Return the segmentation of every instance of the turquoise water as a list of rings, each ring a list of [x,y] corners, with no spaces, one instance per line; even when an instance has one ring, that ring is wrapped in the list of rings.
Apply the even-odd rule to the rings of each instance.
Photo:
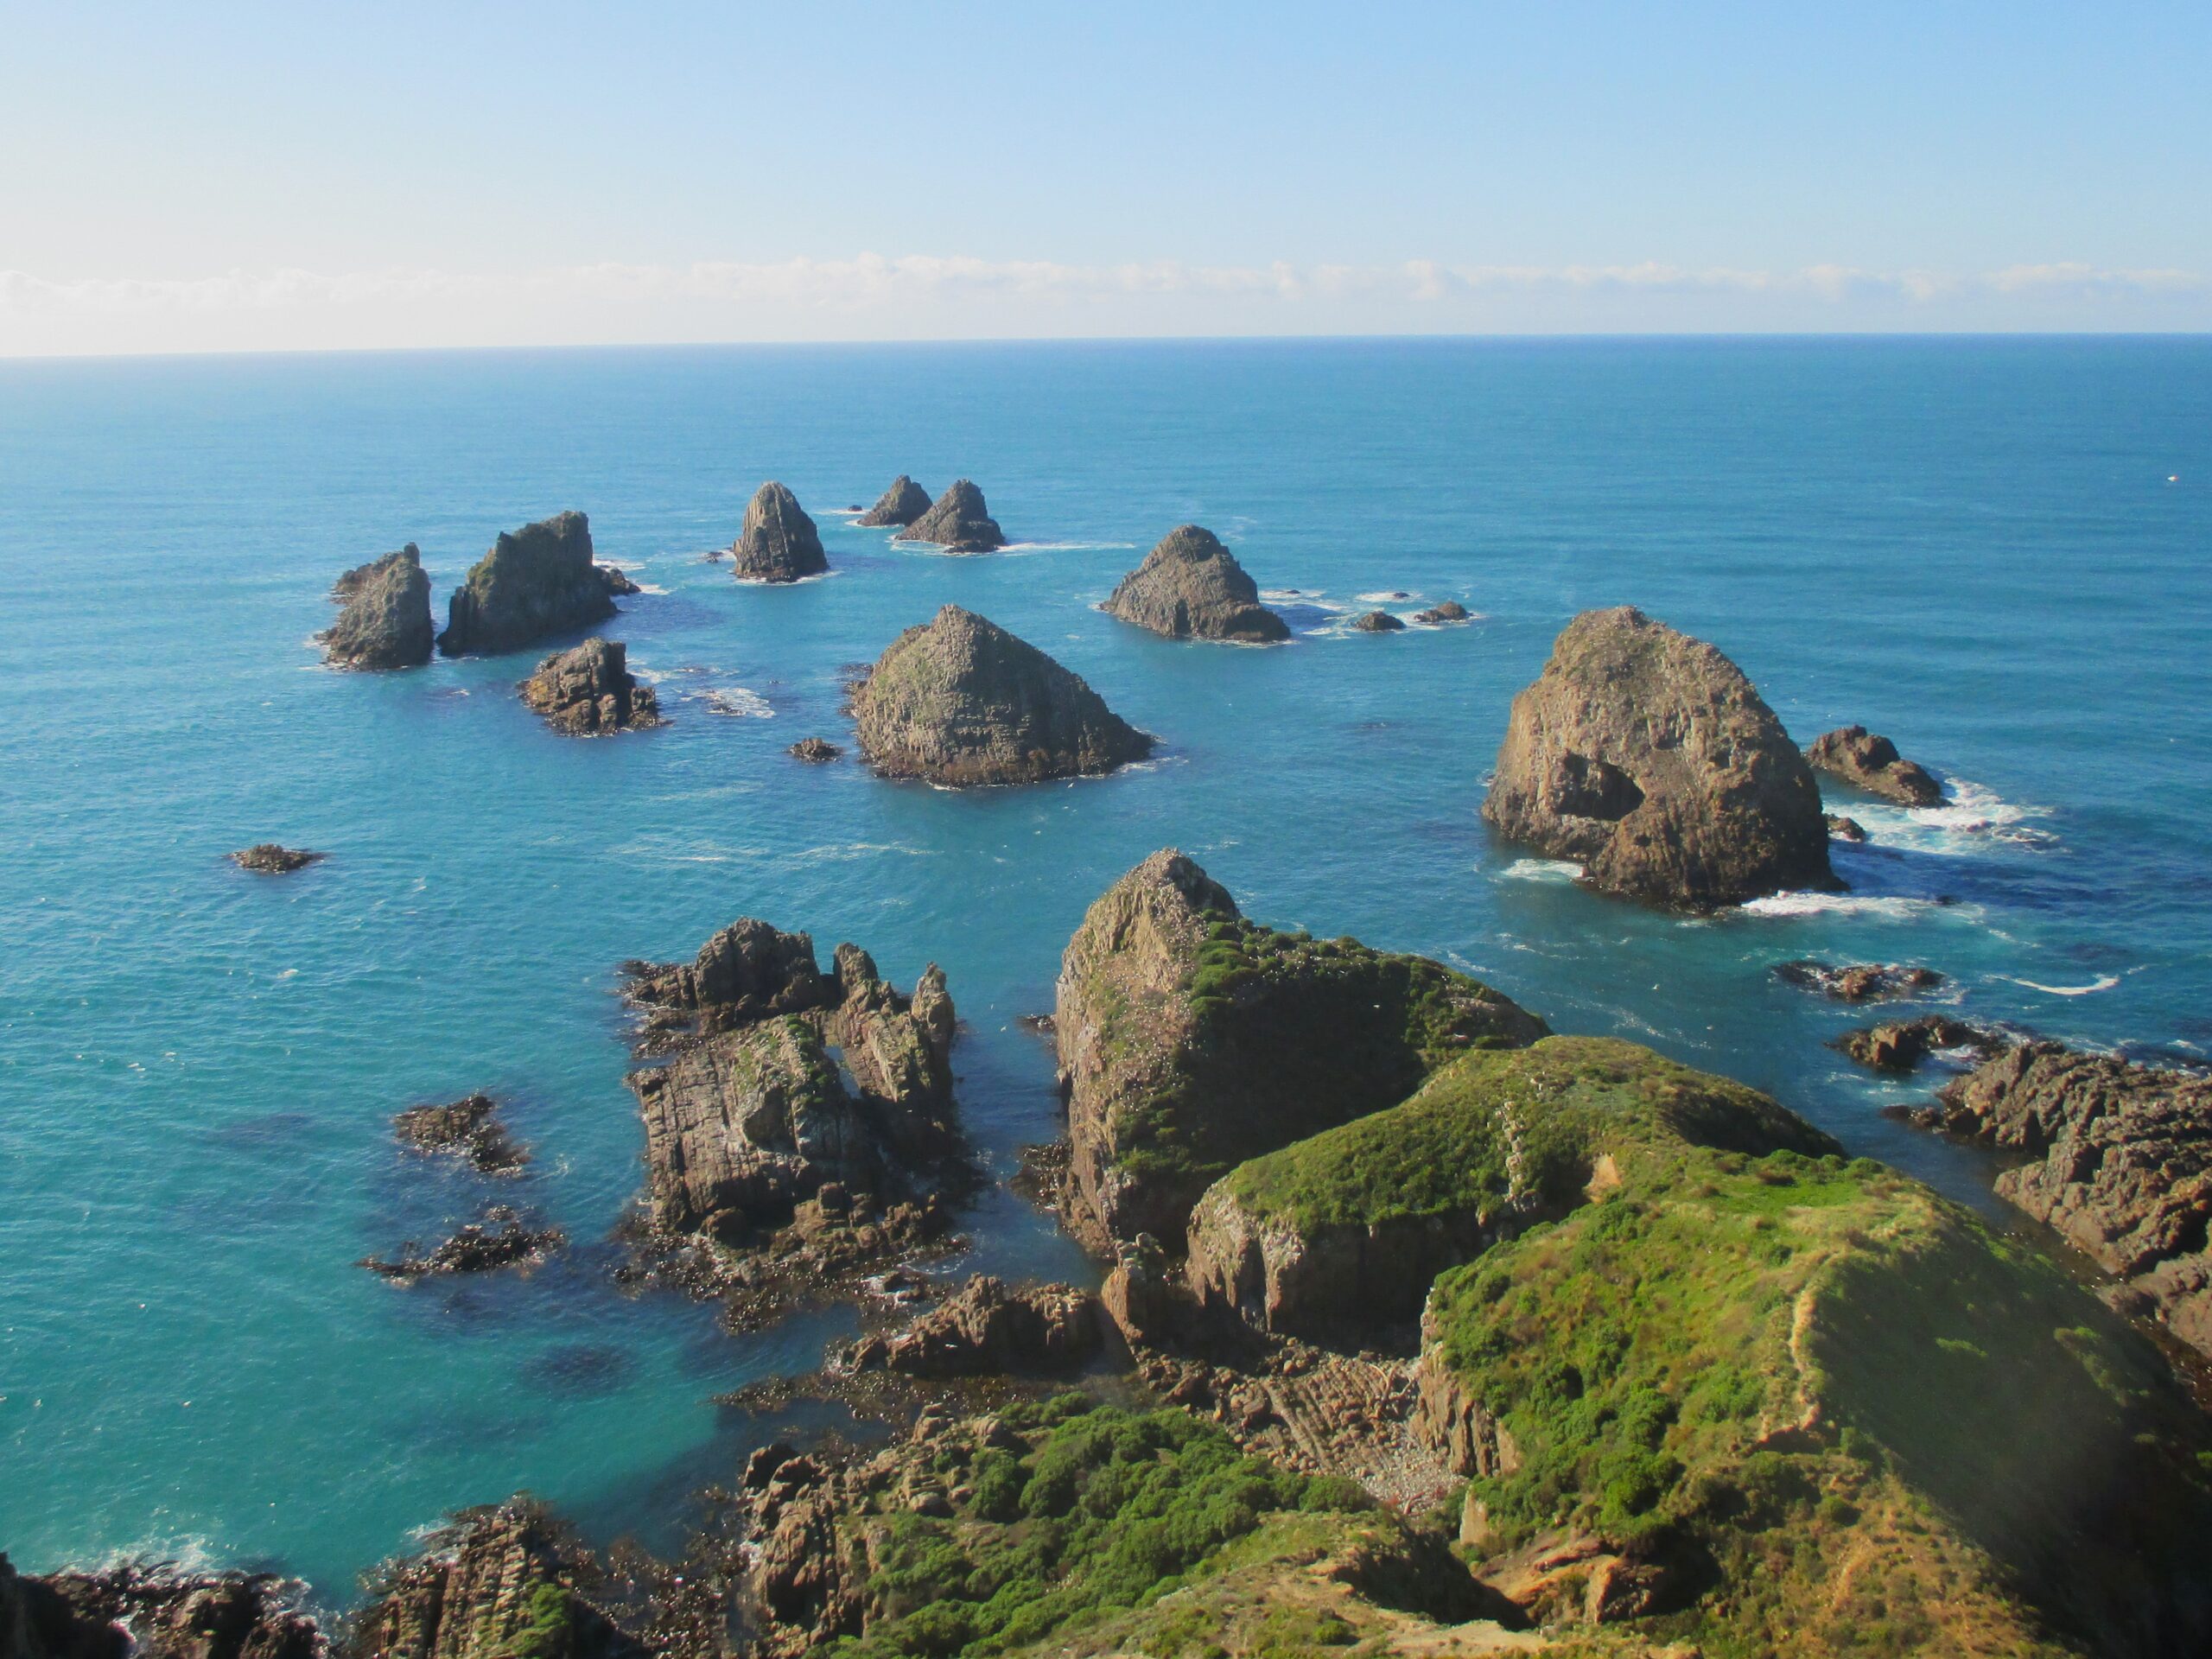
[[[1854,1017],[1771,982],[1772,963],[1798,956],[1923,960],[1955,976],[1963,1009],[2086,1042],[2212,1049],[2212,784],[2202,759],[2212,702],[2212,341],[2175,340],[1267,344],[715,350],[0,365],[0,1545],[32,1569],[137,1548],[283,1564],[342,1601],[356,1573],[447,1509],[531,1487],[604,1535],[652,1525],[675,1496],[726,1472],[753,1427],[709,1395],[812,1363],[851,1318],[831,1311],[740,1338],[679,1298],[618,1294],[605,1235],[641,1181],[614,964],[680,955],[741,912],[868,946],[900,983],[940,961],[963,1015],[963,1106],[998,1169],[1056,1123],[1050,1053],[1014,1020],[1050,1005],[1058,951],[1091,897],[1152,849],[1181,845],[1263,919],[1433,954],[1481,973],[1566,1030],[1615,1032],[1760,1084],[1866,1151],[1986,1204],[1980,1162],[1877,1116],[1922,1087],[1873,1083],[1823,1046]],[[1953,804],[1919,815],[1851,802],[1878,842],[1838,859],[1853,893],[1688,922],[1589,895],[1487,834],[1476,813],[1509,702],[1575,609],[1627,601],[1715,641],[1745,666],[1799,739],[1859,719],[1950,780]],[[669,728],[597,743],[550,735],[511,695],[526,657],[377,677],[322,672],[308,644],[338,570],[412,538],[444,594],[497,531],[571,505],[588,512],[600,552],[651,586],[609,630],[659,682]],[[800,735],[844,737],[838,674],[950,600],[987,613],[1065,661],[1165,746],[1158,761],[1104,781],[956,796],[787,759]],[[509,1196],[559,1221],[575,1247],[537,1274],[397,1291],[351,1264],[467,1214],[480,1185],[395,1153],[391,1113],[485,1087],[537,1158]],[[1187,519],[1222,533],[1268,589],[1305,589],[1295,645],[1267,652],[1160,642],[1092,608],[1160,534]],[[973,475],[1019,549],[967,561],[900,550],[836,516],[906,470],[933,488]],[[780,591],[740,587],[698,553],[728,541],[764,478],[784,479],[822,522],[835,575]],[[1062,1276],[1088,1270],[1049,1228],[1002,1195],[972,1218],[982,1266]],[[1333,632],[1332,607],[1391,589],[1469,604],[1474,626],[1376,638]],[[329,861],[276,881],[236,872],[222,854],[264,837],[328,851]]]

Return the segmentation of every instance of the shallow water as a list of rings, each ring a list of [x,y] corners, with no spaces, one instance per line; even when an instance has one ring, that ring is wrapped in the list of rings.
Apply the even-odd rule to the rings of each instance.
[[[605,1236],[641,1181],[614,964],[681,955],[741,912],[865,944],[900,984],[938,960],[963,1017],[963,1107],[996,1168],[1056,1126],[1050,1052],[1014,1022],[1050,1005],[1058,951],[1090,898],[1157,846],[1192,853],[1260,919],[1432,953],[1484,976],[1567,1030],[1615,1032],[1764,1086],[1865,1151],[1986,1205],[1980,1162],[1877,1116],[1929,1086],[1872,1081],[1823,1045],[1859,1017],[1773,982],[1770,965],[1795,956],[1923,960],[1953,975],[1957,1007],[2080,1041],[2212,1048],[2212,883],[2203,734],[2212,714],[2212,341],[1866,340],[798,348],[0,365],[0,1545],[31,1570],[137,1548],[286,1565],[331,1598],[444,1510],[528,1487],[572,1508],[597,1535],[653,1525],[675,1496],[726,1473],[753,1427],[709,1395],[812,1363],[853,1317],[833,1310],[741,1338],[680,1298],[617,1294]],[[1853,890],[1690,922],[1608,901],[1488,834],[1476,812],[1510,701],[1575,609],[1628,601],[1716,642],[1745,666],[1799,739],[1859,719],[1948,779],[1954,800],[1922,813],[1836,798],[1877,839],[1837,858]],[[588,511],[601,554],[649,586],[609,630],[658,680],[670,728],[603,742],[551,735],[512,696],[527,655],[380,677],[323,672],[308,643],[338,570],[413,538],[444,594],[496,531],[571,505]],[[949,601],[982,611],[1065,661],[1165,745],[1159,760],[1106,781],[955,795],[788,760],[798,736],[846,738],[839,674]],[[463,1216],[482,1184],[397,1152],[391,1113],[485,1087],[537,1160],[497,1194],[557,1219],[575,1247],[535,1274],[397,1290],[351,1264]],[[1153,540],[1185,519],[1224,536],[1300,630],[1277,650],[1171,645],[1093,608]],[[900,470],[935,488],[971,474],[1019,549],[963,560],[897,548],[829,509],[868,502]],[[836,573],[783,590],[741,587],[697,555],[733,537],[750,492],[772,475],[817,513]],[[1049,1227],[1001,1193],[974,1217],[975,1263],[1019,1274],[1090,1271]],[[1345,607],[1412,612],[1450,595],[1481,614],[1471,625],[1370,637],[1341,629]],[[328,861],[280,880],[237,872],[221,855],[265,837],[328,851]]]

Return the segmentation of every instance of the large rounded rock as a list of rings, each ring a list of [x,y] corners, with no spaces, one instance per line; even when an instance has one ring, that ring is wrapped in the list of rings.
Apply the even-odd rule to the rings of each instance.
[[[792,492],[782,483],[772,480],[760,486],[747,508],[739,539],[732,549],[733,571],[737,579],[768,582],[788,582],[825,572],[829,567],[815,522],[804,512]]]
[[[1811,766],[1866,792],[1905,806],[1929,806],[1942,800],[1942,785],[1923,766],[1901,757],[1891,740],[1854,724],[1822,734],[1805,753]]]
[[[557,730],[574,735],[595,735],[661,725],[655,690],[626,671],[626,648],[622,643],[594,638],[570,650],[547,657],[519,689],[523,701]]]
[[[319,637],[330,665],[351,669],[386,670],[420,665],[430,660],[435,632],[430,609],[430,582],[421,565],[418,548],[411,542],[400,550],[344,573],[334,585],[332,597],[344,607],[335,623]]]
[[[1579,860],[1597,887],[1650,901],[1702,910],[1789,888],[1834,888],[1819,789],[1805,760],[1745,676],[1720,652],[1628,607],[1582,613],[1560,633],[1541,677],[1516,697],[1484,814],[1502,832],[1554,856]]]
[[[988,620],[954,606],[945,606],[931,624],[909,629],[887,650],[851,699],[861,751],[879,773],[957,786],[1020,783],[1107,772],[1148,754],[1154,740],[1114,714],[1081,677]]]
[[[511,533],[503,533],[450,597],[448,625],[436,642],[446,655],[495,654],[521,649],[547,636],[590,627],[616,614],[612,595],[621,575],[594,565],[588,518],[582,512],[567,512]]]
[[[1256,583],[1212,532],[1193,524],[1175,528],[1122,581],[1101,608],[1122,620],[1170,637],[1269,644],[1289,639],[1291,632],[1281,618],[1260,604]]]
[[[929,511],[932,503],[927,493],[908,475],[900,474],[857,523],[861,527],[906,527],[913,524]]]
[[[1006,545],[999,524],[990,517],[982,492],[970,481],[962,478],[947,489],[929,509],[893,539],[936,544],[950,553],[987,552]]]

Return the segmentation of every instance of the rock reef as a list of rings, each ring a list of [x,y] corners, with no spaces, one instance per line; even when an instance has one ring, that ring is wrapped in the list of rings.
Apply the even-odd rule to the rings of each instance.
[[[1560,634],[1541,677],[1516,697],[1483,814],[1503,835],[1555,857],[1579,860],[1599,888],[1662,905],[1705,911],[1787,888],[1834,888],[1820,794],[1808,766],[1749,681],[1721,652],[1627,607],[1582,613]]]
[[[864,1338],[847,1350],[842,1361],[849,1370],[880,1369],[918,1377],[944,1378],[986,1375],[1016,1376],[1071,1371],[1093,1357],[1103,1346],[1104,1319],[1096,1295],[1065,1284],[1011,1288],[995,1276],[976,1275],[956,1294],[921,1314],[902,1331]]]
[[[1801,959],[1778,963],[1771,971],[1784,983],[1815,992],[1832,1000],[1853,1004],[1907,997],[1939,988],[1946,982],[1943,974],[1923,966],[1887,963],[1857,963],[1837,966],[1813,959]]]
[[[910,527],[931,510],[931,501],[928,493],[910,477],[901,474],[856,523],[862,527]]]
[[[594,637],[569,650],[546,657],[518,689],[523,701],[557,731],[577,736],[607,735],[626,730],[647,728],[663,724],[655,689],[627,671],[626,645]]]
[[[1824,734],[1805,751],[1808,760],[1815,769],[1828,773],[1867,793],[1909,807],[1934,805],[1942,801],[1942,785],[1924,767],[1902,758],[1890,738],[1869,733],[1865,727],[1854,724]]]
[[[1120,619],[1170,638],[1271,644],[1289,639],[1291,631],[1281,617],[1260,604],[1256,582],[1211,532],[1193,524],[1173,530],[1117,587],[1101,608]]]
[[[1464,605],[1454,600],[1446,599],[1437,606],[1415,613],[1414,621],[1432,626],[1470,620],[1470,613]]]
[[[1389,612],[1377,609],[1362,614],[1353,619],[1349,626],[1355,631],[1371,633],[1404,632],[1407,626],[1403,620]]]
[[[395,1135],[401,1143],[423,1154],[455,1156],[482,1173],[499,1175],[518,1174],[530,1160],[529,1151],[513,1141],[498,1117],[498,1103],[490,1096],[479,1091],[453,1103],[425,1104],[401,1111],[394,1120]]]
[[[994,550],[1007,544],[998,523],[989,516],[982,492],[969,480],[957,480],[922,514],[897,536],[893,540],[934,544],[950,553],[978,553]]]
[[[793,757],[812,764],[822,764],[836,760],[844,753],[841,747],[818,736],[810,736],[791,745],[787,751]]]
[[[39,1577],[22,1577],[0,1552],[0,1659],[325,1659],[330,1644],[304,1606],[307,1585],[267,1573],[191,1572],[170,1563],[134,1561],[88,1572],[63,1572]]]
[[[230,860],[243,869],[265,874],[280,874],[294,873],[327,857],[326,854],[317,851],[291,849],[275,842],[264,842],[229,854]]]
[[[1854,1062],[1875,1071],[1901,1075],[1912,1072],[1931,1054],[1965,1052],[1986,1059],[2011,1046],[2012,1039],[1999,1031],[1934,1013],[1909,1020],[1888,1021],[1846,1033],[1834,1045]]]
[[[776,583],[789,582],[825,572],[829,567],[815,521],[804,512],[792,492],[779,481],[764,482],[748,504],[738,540],[731,550],[734,575],[740,580]]]
[[[909,628],[885,652],[849,700],[862,755],[880,774],[955,786],[1025,783],[1106,772],[1147,755],[1154,741],[1114,714],[1084,681],[1043,652],[981,616],[948,604],[929,625]]]
[[[405,1241],[396,1257],[365,1257],[357,1264],[377,1274],[404,1284],[424,1278],[494,1271],[504,1268],[538,1263],[566,1243],[565,1235],[556,1227],[533,1227],[517,1211],[506,1206],[492,1206],[478,1222],[463,1224],[451,1236],[425,1252],[416,1240]]]
[[[430,584],[416,544],[410,543],[399,550],[345,572],[335,584],[331,597],[343,607],[331,627],[318,637],[328,664],[343,668],[380,671],[421,665],[431,660],[435,631],[430,607]]]
[[[614,615],[613,583],[627,580],[594,563],[592,541],[586,514],[571,511],[501,535],[449,598],[448,626],[436,642],[446,655],[499,654],[524,648],[548,636],[591,627]]]

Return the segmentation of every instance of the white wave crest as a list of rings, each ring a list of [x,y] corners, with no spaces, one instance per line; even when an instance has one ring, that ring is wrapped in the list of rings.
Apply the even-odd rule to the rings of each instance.
[[[1946,913],[1973,920],[1982,914],[1978,906],[1944,905],[1934,899],[1904,896],[1787,891],[1751,900],[1736,908],[1738,914],[1772,918],[1795,919],[1822,915],[1859,916],[1904,920],[1936,913]]]
[[[742,687],[728,687],[706,691],[702,699],[713,713],[731,717],[772,719],[774,711],[766,700],[759,694]]]
[[[2033,822],[2050,816],[2050,809],[2004,801],[1993,791],[1970,781],[1952,779],[1946,799],[1937,805],[1910,808],[1872,803],[1853,804],[1847,814],[1863,825],[1873,843],[1912,850],[1961,854],[1984,850],[1993,842],[2024,846],[2054,845],[2057,837]]]
[[[1554,884],[1575,882],[1583,874],[1582,866],[1577,861],[1526,857],[1516,860],[1499,873],[1503,878]]]
[[[2106,975],[2098,977],[2089,984],[2077,986],[2055,986],[2011,976],[1998,976],[2011,982],[2046,995],[2071,997],[2085,995],[2115,988],[2120,982],[2120,976]]]

